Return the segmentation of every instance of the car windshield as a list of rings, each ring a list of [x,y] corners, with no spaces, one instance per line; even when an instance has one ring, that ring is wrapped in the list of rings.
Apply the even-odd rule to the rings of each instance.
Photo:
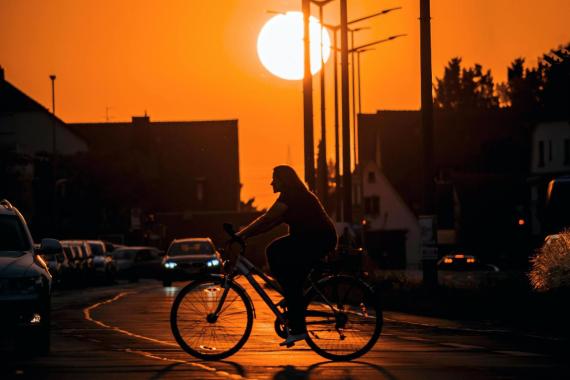
[[[16,215],[0,215],[0,256],[5,257],[17,257],[23,255],[25,251],[31,250],[31,244],[24,228],[19,219]]]
[[[94,243],[89,243],[89,245],[94,256],[104,256],[105,254],[104,246],[102,244]]]
[[[42,256],[46,259],[44,260],[51,261],[56,261],[57,259],[57,255],[52,253],[48,253],[50,254],[42,254]]]
[[[172,244],[168,252],[168,255],[173,256],[187,255],[198,254],[213,254],[213,248],[209,242],[204,242],[188,241],[186,242],[177,242]]]
[[[128,250],[118,250],[113,253],[113,257],[117,260],[129,260],[134,258],[135,252],[136,251]]]

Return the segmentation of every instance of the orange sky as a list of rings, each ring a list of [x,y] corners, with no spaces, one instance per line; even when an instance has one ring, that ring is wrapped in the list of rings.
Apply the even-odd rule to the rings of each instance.
[[[66,122],[106,121],[107,111],[111,121],[127,121],[133,115],[149,114],[152,120],[239,119],[240,159],[243,200],[256,196],[256,205],[267,206],[275,199],[269,186],[272,166],[288,162],[296,167],[302,177],[303,151],[302,84],[298,81],[286,81],[273,76],[263,68],[257,57],[256,42],[258,31],[271,16],[266,10],[286,11],[300,9],[301,0],[25,0],[0,0],[0,63],[5,69],[8,80],[47,107],[51,107],[50,73],[56,73],[56,112]],[[527,62],[535,65],[538,56],[553,47],[570,41],[570,29],[567,25],[570,6],[569,0],[432,0],[432,56],[434,76],[441,76],[444,66],[451,57],[461,56],[466,64],[479,63],[492,70],[496,82],[505,80],[507,66],[517,56],[527,57]],[[388,7],[403,6],[401,10],[362,24],[372,28],[356,34],[356,44],[360,45],[392,34],[407,33],[407,37],[378,46],[375,50],[362,55],[363,112],[374,112],[378,109],[419,109],[419,0],[384,1],[372,0],[349,0],[349,19],[357,18]],[[325,18],[328,23],[338,23],[338,0],[325,9]],[[315,80],[315,126],[319,126],[318,88]],[[332,100],[330,94],[327,101],[328,121],[332,121]],[[331,77],[331,62],[326,65],[327,77]]]

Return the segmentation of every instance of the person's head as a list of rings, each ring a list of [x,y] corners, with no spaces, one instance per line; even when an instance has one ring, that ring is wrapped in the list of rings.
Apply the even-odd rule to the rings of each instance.
[[[274,192],[286,192],[307,191],[306,187],[292,167],[285,165],[281,165],[275,167],[273,171],[273,179],[271,183]]]

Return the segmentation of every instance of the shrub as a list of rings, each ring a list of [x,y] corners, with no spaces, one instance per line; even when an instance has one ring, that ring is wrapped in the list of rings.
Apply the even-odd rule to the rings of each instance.
[[[529,278],[532,286],[535,290],[542,291],[547,291],[559,289],[570,289],[570,230],[566,230],[558,234],[548,236],[542,246],[531,260],[531,270],[529,274]]]

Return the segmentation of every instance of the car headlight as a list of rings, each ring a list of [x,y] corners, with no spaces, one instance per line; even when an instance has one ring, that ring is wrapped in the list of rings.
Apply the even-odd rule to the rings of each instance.
[[[177,267],[177,263],[175,262],[166,262],[164,265],[165,268],[169,269],[173,269]]]
[[[207,262],[207,266],[210,267],[214,267],[219,266],[220,262],[218,259],[212,259]]]

